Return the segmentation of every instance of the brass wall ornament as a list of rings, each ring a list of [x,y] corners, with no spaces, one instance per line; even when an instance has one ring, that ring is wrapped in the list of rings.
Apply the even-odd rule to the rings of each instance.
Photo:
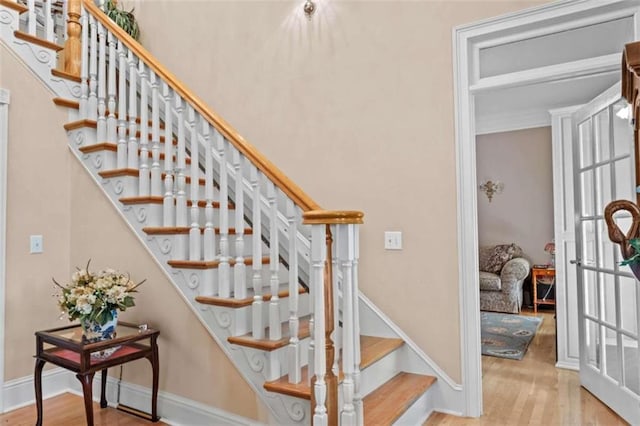
[[[486,180],[482,182],[479,186],[480,190],[485,193],[490,203],[492,200],[493,196],[502,192],[504,188],[504,184],[499,181]]]

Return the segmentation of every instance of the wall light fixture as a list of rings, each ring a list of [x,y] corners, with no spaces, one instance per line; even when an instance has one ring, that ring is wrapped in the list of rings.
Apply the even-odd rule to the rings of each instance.
[[[490,203],[494,195],[502,192],[504,188],[504,184],[499,181],[485,180],[479,185],[479,189],[486,194],[487,197]]]

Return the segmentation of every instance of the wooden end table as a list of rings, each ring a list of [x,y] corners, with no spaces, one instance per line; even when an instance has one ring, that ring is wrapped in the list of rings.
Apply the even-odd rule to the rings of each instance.
[[[538,305],[555,305],[555,299],[539,299],[538,297],[537,284],[538,278],[543,277],[550,277],[553,279],[552,284],[553,286],[555,283],[555,268],[537,268],[533,267],[532,270],[532,276],[533,298],[534,313],[537,313],[537,309]]]
[[[152,366],[153,377],[152,392],[152,406],[151,421],[156,422],[160,419],[157,413],[157,401],[159,370],[159,363],[157,341],[159,334],[158,330],[140,328],[133,324],[118,322],[115,339],[94,342],[84,339],[80,325],[74,325],[36,332],[36,360],[34,376],[37,411],[37,426],[41,426],[43,419],[42,384],[42,371],[45,363],[49,362],[74,372],[82,385],[87,422],[87,426],[93,426],[92,385],[94,375],[98,371],[102,372],[100,408],[107,408],[106,391],[107,369],[119,365],[138,359],[145,358],[149,360]],[[117,350],[105,359],[92,358],[90,354],[119,346]]]

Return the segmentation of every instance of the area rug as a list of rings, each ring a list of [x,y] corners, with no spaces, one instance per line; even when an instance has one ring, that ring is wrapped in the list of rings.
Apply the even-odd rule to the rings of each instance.
[[[496,357],[520,360],[524,357],[528,347],[542,321],[542,318],[490,312],[481,312],[481,332],[482,354]]]

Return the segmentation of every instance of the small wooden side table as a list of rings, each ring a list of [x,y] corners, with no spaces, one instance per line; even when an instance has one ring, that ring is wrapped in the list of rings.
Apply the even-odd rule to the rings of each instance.
[[[157,341],[160,331],[151,329],[140,329],[137,325],[119,322],[116,331],[115,339],[93,342],[84,339],[80,325],[74,325],[36,332],[36,362],[34,376],[37,411],[37,421],[36,426],[41,426],[43,421],[42,382],[42,371],[44,364],[48,362],[75,372],[82,385],[87,422],[87,426],[93,426],[92,385],[94,375],[98,371],[102,372],[100,408],[107,408],[106,392],[107,369],[119,365],[138,359],[145,358],[150,361],[153,373],[152,396],[152,406],[151,421],[156,422],[160,419],[157,413],[157,402],[159,371],[159,363]],[[92,358],[91,353],[103,351],[115,347],[119,348],[106,359]]]
[[[534,313],[537,313],[537,309],[538,305],[555,305],[555,299],[539,299],[538,296],[537,286],[538,284],[538,278],[543,277],[551,277],[553,281],[553,284],[555,284],[555,268],[537,268],[533,267],[532,270],[532,276],[533,298]]]

